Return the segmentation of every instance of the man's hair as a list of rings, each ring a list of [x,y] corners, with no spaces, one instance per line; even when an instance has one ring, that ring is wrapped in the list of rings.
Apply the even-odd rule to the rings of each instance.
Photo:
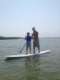
[[[32,30],[35,30],[35,27],[33,27]]]

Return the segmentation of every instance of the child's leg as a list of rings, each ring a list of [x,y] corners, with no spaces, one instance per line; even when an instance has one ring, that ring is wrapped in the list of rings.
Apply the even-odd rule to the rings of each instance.
[[[26,46],[26,55],[28,52],[28,43]]]
[[[31,45],[30,43],[29,50],[31,54]]]

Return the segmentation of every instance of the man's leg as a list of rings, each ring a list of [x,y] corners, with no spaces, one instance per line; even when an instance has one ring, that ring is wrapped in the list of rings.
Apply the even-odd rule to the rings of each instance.
[[[33,43],[33,52],[35,55],[35,43]]]
[[[37,40],[36,43],[37,49],[38,47],[38,52],[40,52],[40,47],[39,40]]]
[[[40,52],[40,45],[38,45],[38,52]]]
[[[38,52],[40,52],[40,46],[39,41],[37,46],[38,48]]]

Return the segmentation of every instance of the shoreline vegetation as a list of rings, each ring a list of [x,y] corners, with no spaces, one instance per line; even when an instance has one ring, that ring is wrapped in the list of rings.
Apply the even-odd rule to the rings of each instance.
[[[0,36],[0,40],[4,40],[11,39],[23,39],[23,37],[8,37]]]
[[[5,40],[16,39],[24,39],[24,37],[8,37],[0,36],[0,40]],[[49,39],[54,38],[55,39],[56,38],[60,39],[60,37],[40,37],[43,38],[51,38]]]

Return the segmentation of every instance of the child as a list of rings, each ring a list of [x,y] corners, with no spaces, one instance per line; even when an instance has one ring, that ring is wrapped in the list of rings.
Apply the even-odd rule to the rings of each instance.
[[[27,32],[27,36],[25,37],[26,43],[26,53],[28,53],[28,48],[30,51],[31,54],[31,41],[32,37],[31,37],[29,32]]]

